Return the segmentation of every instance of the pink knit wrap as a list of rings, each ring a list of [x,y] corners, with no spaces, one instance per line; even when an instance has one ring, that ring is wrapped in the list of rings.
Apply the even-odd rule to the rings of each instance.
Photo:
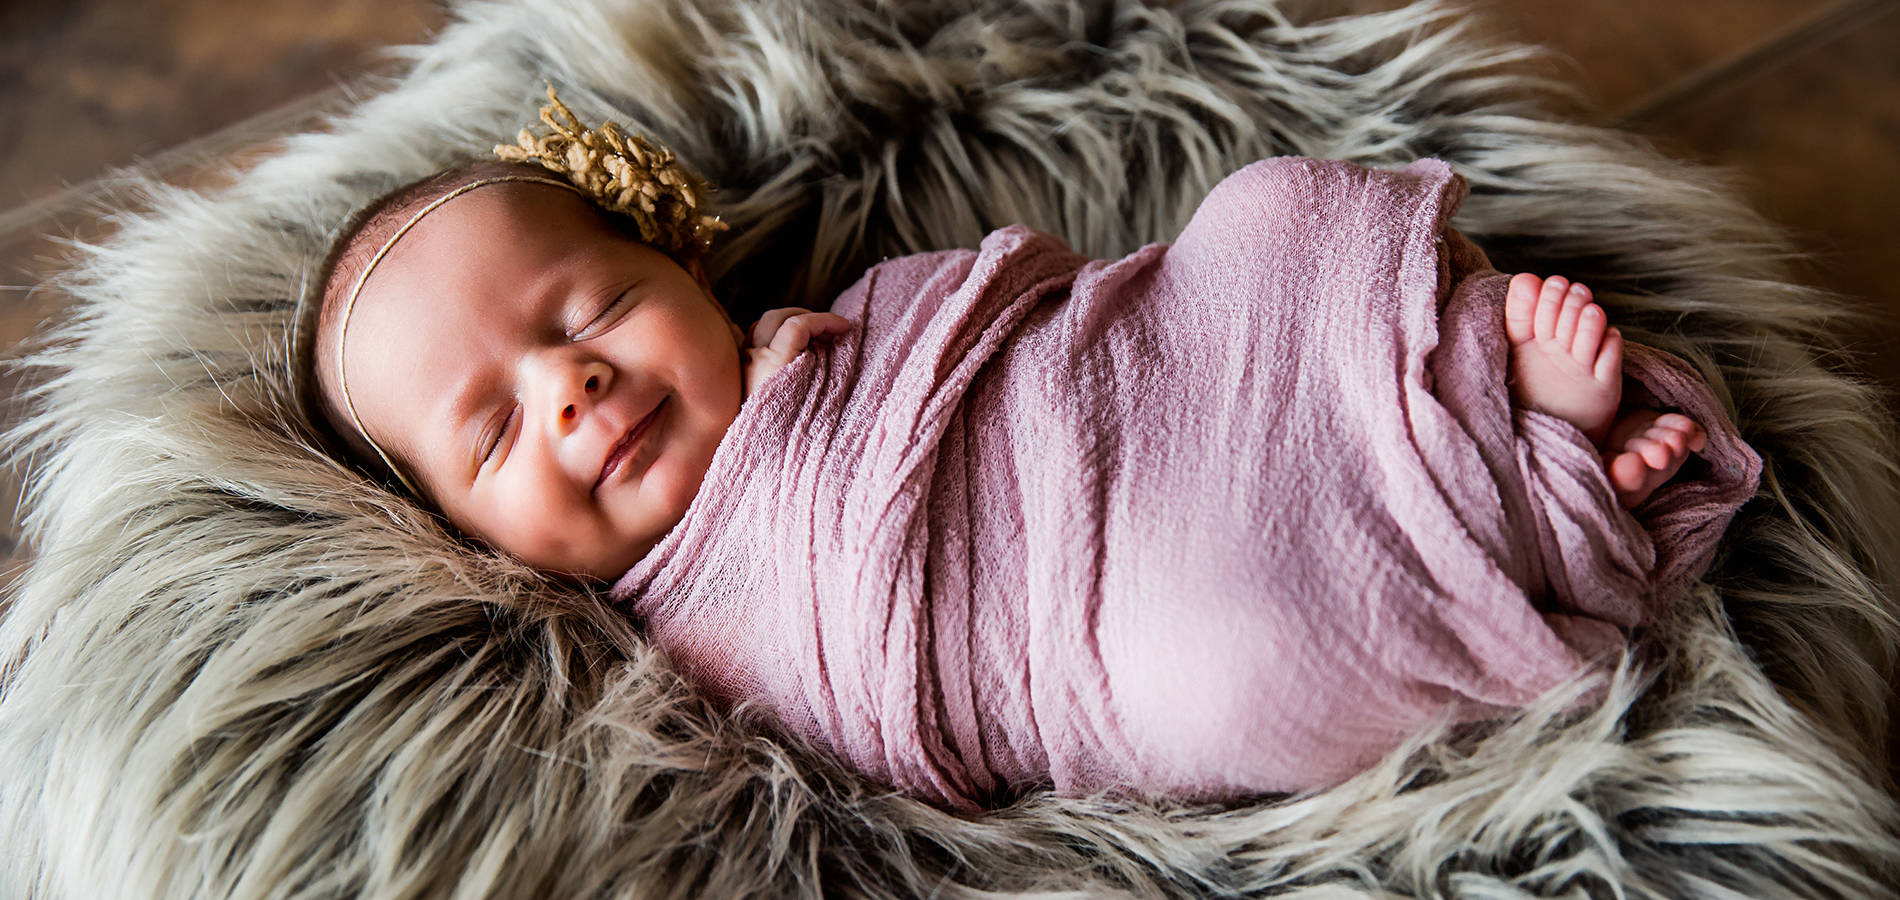
[[[754,701],[789,731],[834,749],[848,764],[914,795],[965,810],[1001,802],[1028,785],[1213,799],[1324,787],[1363,769],[1432,717],[1491,718],[1580,673],[1705,569],[1732,514],[1755,491],[1760,465],[1699,378],[1681,360],[1637,345],[1628,349],[1629,399],[1680,408],[1710,431],[1704,457],[1631,514],[1618,506],[1594,449],[1573,426],[1509,404],[1502,308],[1507,279],[1447,224],[1466,185],[1436,159],[1388,173],[1338,162],[1279,157],[1243,168],[1210,193],[1178,240],[1111,261],[1088,261],[1049,236],[1018,226],[991,233],[978,249],[901,257],[876,266],[832,307],[857,324],[853,334],[802,355],[746,400],[685,519],[613,588],[685,676],[724,702]]]

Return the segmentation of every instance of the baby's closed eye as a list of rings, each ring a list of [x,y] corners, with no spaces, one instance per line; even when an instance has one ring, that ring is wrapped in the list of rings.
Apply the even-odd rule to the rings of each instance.
[[[569,339],[578,342],[597,337],[613,328],[633,304],[640,284],[635,284],[613,295],[604,306],[598,307],[590,317],[587,308],[583,308],[581,315],[577,317],[581,322],[579,327],[568,330]]]
[[[514,403],[496,412],[482,430],[477,444],[479,468],[488,464],[495,459],[516,418],[519,407]]]

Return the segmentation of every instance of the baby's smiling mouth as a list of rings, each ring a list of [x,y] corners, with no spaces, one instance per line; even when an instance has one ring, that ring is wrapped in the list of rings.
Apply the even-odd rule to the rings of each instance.
[[[660,402],[616,443],[606,458],[592,489],[596,493],[608,476],[623,464],[639,446],[640,439],[647,433],[670,398],[663,398]]]

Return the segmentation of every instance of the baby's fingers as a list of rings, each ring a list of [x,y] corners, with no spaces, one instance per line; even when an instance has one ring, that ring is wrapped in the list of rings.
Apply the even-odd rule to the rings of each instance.
[[[824,313],[809,313],[799,317],[807,322],[812,336],[835,336],[843,334],[849,331],[851,327],[850,320],[835,314],[826,312]]]
[[[841,334],[849,329],[849,322],[836,314],[803,312],[785,319],[771,339],[770,350],[781,358],[788,360],[807,347],[812,336]]]
[[[796,316],[811,314],[809,310],[794,307],[772,309],[765,312],[751,328],[749,336],[749,345],[756,347],[765,347],[771,344],[776,334],[785,322]]]

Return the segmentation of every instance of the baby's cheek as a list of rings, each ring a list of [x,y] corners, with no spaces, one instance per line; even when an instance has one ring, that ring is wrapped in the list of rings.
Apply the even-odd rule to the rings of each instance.
[[[518,516],[503,522],[495,522],[482,529],[464,528],[465,532],[487,547],[513,557],[535,568],[547,570],[563,569],[568,561],[569,543],[558,534],[539,526],[548,518],[543,510],[522,509]]]
[[[685,514],[703,487],[714,454],[719,446],[715,435],[705,437],[695,446],[671,459],[665,460],[666,465],[655,467],[651,510],[658,532],[670,530]]]
[[[652,503],[649,508],[656,532],[668,531],[683,517],[696,495],[703,481],[706,467],[687,464],[679,467],[668,466],[656,473]]]

